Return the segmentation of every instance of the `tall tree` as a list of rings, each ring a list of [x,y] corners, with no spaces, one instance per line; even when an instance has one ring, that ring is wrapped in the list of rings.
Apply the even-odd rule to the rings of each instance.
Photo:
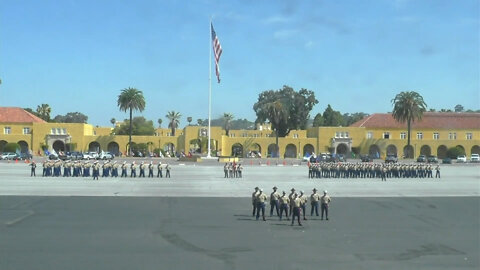
[[[161,128],[161,126],[163,122],[163,121],[160,117],[157,121],[158,125],[159,123],[159,128]]]
[[[88,116],[84,115],[83,113],[77,112],[70,112],[65,115],[58,115],[54,117],[53,122],[62,123],[87,123],[88,119]]]
[[[36,111],[38,113],[39,117],[45,121],[49,122],[50,120],[51,107],[47,104],[40,104],[42,105],[38,105]]]
[[[314,105],[318,103],[312,90],[302,89],[297,92],[288,86],[283,86],[283,88],[278,90],[271,90],[265,91],[259,94],[258,101],[254,104],[253,108],[257,116],[256,123],[265,123],[266,119],[272,123],[271,115],[271,111],[270,111],[272,104],[278,101],[277,105],[282,104],[283,110],[282,110],[286,115],[286,121],[280,121],[279,125],[275,127],[280,137],[286,136],[292,129],[306,129],[308,120],[310,118],[309,114]]]
[[[454,107],[454,111],[457,112],[462,112],[464,111],[464,107],[460,104],[458,104]]]
[[[268,119],[269,119],[272,125],[272,127],[275,131],[276,137],[276,156],[279,157],[279,149],[278,142],[279,134],[279,130],[283,123],[286,123],[288,120],[288,112],[284,103],[283,103],[279,100],[275,101],[267,104]]]
[[[229,133],[231,122],[232,121],[234,117],[233,114],[229,113],[224,113],[222,118],[223,122],[224,129],[226,130],[226,135],[229,136]]]
[[[315,117],[313,121],[312,127],[313,126],[314,127],[319,127],[324,125],[324,119],[321,113],[318,113]]]
[[[394,106],[392,113],[393,118],[397,120],[398,122],[403,123],[407,122],[407,126],[408,138],[407,143],[408,149],[410,149],[411,127],[411,123],[417,120],[421,120],[424,112],[426,111],[427,107],[426,103],[424,101],[422,96],[418,93],[414,91],[408,92],[402,92],[396,95],[394,99],[391,101]]]
[[[192,117],[187,117],[187,122],[189,123],[189,127],[190,126],[193,119]]]
[[[204,121],[201,119],[197,119],[197,125],[199,126],[203,126],[204,125]]]
[[[115,118],[111,118],[110,122],[113,126],[114,127],[115,127],[116,119]]]
[[[131,125],[132,135],[153,135],[155,134],[155,130],[154,126],[153,121],[149,120],[147,120],[142,116],[136,116],[138,117],[133,117]],[[125,119],[124,123],[123,123],[119,126],[115,127],[113,132],[118,135],[129,135],[130,133],[130,126],[129,119]],[[134,145],[133,143],[132,146]]]
[[[344,119],[341,113],[338,111],[333,110],[330,104],[329,103],[323,114],[324,124],[324,126],[343,126],[344,124]]]
[[[170,128],[172,132],[172,136],[175,136],[175,129],[178,128],[180,122],[181,114],[178,112],[173,111],[169,111],[166,116],[167,120],[168,118],[169,120],[168,128]]]
[[[129,149],[128,151],[131,156],[131,152],[132,120],[132,114],[133,110],[141,112],[145,109],[146,103],[143,94],[143,92],[135,88],[128,87],[122,90],[120,95],[118,97],[117,103],[120,110],[125,112],[129,111]]]

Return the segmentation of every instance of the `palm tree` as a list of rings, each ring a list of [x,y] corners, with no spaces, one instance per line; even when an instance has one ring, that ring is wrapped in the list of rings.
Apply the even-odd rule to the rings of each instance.
[[[48,122],[50,119],[51,107],[47,104],[40,104],[42,105],[38,105],[36,111],[42,119]]]
[[[187,117],[187,122],[189,123],[189,127],[190,126],[193,119],[192,117]]]
[[[399,122],[403,123],[407,122],[407,133],[408,131],[407,149],[410,149],[410,143],[411,123],[417,120],[421,120],[424,112],[426,111],[427,106],[423,99],[421,95],[414,91],[408,92],[402,92],[396,95],[394,99],[391,101],[394,106],[392,113],[393,118]]]
[[[203,120],[201,119],[197,119],[197,124],[198,126],[202,126],[203,124]]]
[[[226,129],[226,135],[229,136],[229,132],[231,121],[234,117],[233,114],[229,113],[224,113],[222,119],[223,117],[224,127],[225,131]]]
[[[132,145],[131,139],[132,133],[132,111],[137,110],[141,112],[145,109],[146,103],[143,94],[143,92],[135,88],[128,87],[122,90],[121,89],[121,93],[118,97],[118,106],[120,110],[125,112],[129,109],[129,144],[128,142],[129,147],[128,152],[131,156],[131,149],[130,145]]]
[[[286,108],[282,102],[280,101],[282,100],[276,100],[276,101],[266,104],[267,111],[269,115],[269,117],[268,117],[273,125],[271,127],[275,129],[276,137],[276,152],[278,158],[279,156],[279,149],[278,142],[279,134],[278,130],[281,123],[286,121],[287,119],[287,113]]]
[[[181,115],[179,112],[171,111],[167,113],[167,114],[165,117],[170,120],[169,121],[168,128],[171,128],[172,133],[172,136],[175,136],[175,129],[179,126]]]
[[[159,126],[160,129],[161,127],[161,125],[163,121],[160,117],[157,122],[158,122]]]
[[[115,118],[111,118],[110,122],[113,126],[114,127],[115,127],[116,119]]]

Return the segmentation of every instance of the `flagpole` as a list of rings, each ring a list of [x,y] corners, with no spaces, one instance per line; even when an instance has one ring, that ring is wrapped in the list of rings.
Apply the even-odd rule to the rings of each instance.
[[[210,18],[210,23],[209,27],[210,31],[210,35],[209,40],[210,40],[209,49],[209,95],[208,122],[208,149],[207,158],[211,158],[211,147],[210,143],[211,139],[211,93],[212,89],[211,78],[212,74],[211,70],[212,48],[212,42],[211,38],[212,34],[211,29],[212,20]]]

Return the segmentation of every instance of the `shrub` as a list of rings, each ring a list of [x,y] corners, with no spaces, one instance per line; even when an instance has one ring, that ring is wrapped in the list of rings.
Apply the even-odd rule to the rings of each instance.
[[[17,152],[15,151],[20,150],[20,148],[19,144],[15,143],[7,143],[4,147],[3,151],[6,152]]]
[[[447,156],[450,158],[455,159],[460,155],[465,155],[465,150],[463,148],[456,146],[457,147],[452,147],[447,150]]]

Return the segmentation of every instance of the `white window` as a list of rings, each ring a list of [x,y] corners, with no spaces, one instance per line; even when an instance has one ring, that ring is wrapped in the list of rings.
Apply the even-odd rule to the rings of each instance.
[[[298,138],[299,137],[298,134],[294,134],[293,137],[294,138]]]
[[[23,130],[23,134],[30,134],[30,128],[28,127],[24,127]]]
[[[456,133],[449,133],[449,139],[452,140],[456,140],[457,136],[456,138]]]
[[[440,137],[438,132],[434,132],[436,133],[433,133],[433,139],[435,140],[439,140]]]
[[[51,134],[54,135],[56,134],[56,129],[54,128],[51,129]]]
[[[367,132],[367,139],[372,139],[373,137],[373,132]]]
[[[57,134],[62,134],[62,130],[59,128],[57,128]]]
[[[466,133],[466,139],[468,140],[472,140],[473,136],[472,133]]]
[[[422,140],[423,138],[423,133],[421,132],[417,132],[417,140]]]
[[[345,132],[345,138],[349,138],[349,132]]]
[[[4,127],[4,134],[11,134],[11,127]]]
[[[233,133],[231,133],[230,132],[229,137],[235,137],[235,134]]]
[[[383,138],[386,139],[390,139],[390,133],[388,132],[384,132],[383,134]]]
[[[400,135],[400,139],[406,139],[407,137],[407,133],[405,132],[401,132]]]
[[[67,134],[67,132],[66,128],[63,128],[62,131],[63,133],[61,134]]]

